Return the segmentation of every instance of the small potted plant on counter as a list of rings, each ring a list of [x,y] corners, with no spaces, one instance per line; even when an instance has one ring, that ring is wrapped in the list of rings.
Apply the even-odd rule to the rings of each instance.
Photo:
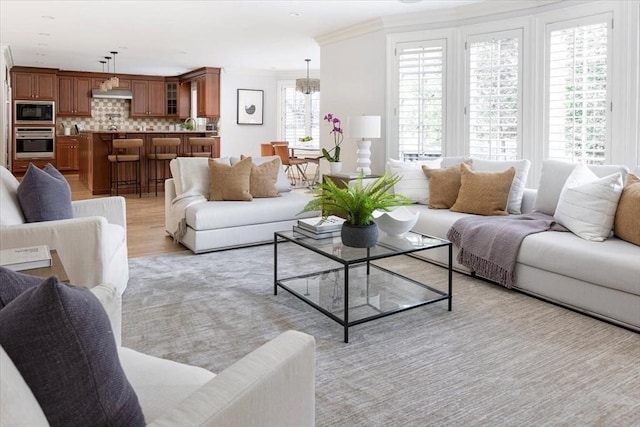
[[[378,236],[377,226],[373,219],[373,212],[377,210],[389,211],[392,207],[411,204],[411,200],[404,195],[392,193],[393,186],[402,178],[398,175],[391,175],[385,174],[365,186],[362,173],[354,184],[340,189],[331,179],[327,179],[312,189],[314,197],[304,208],[300,213],[312,211],[322,211],[323,218],[333,215],[345,218],[341,232],[342,243],[347,246],[366,248],[376,245]]]

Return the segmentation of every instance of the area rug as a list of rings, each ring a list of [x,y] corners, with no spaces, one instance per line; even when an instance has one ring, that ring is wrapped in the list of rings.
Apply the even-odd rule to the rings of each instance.
[[[640,335],[633,332],[499,286],[455,273],[453,311],[447,311],[446,302],[438,302],[350,328],[350,343],[344,344],[342,327],[285,291],[273,296],[273,246],[267,245],[196,255],[185,253],[129,259],[131,280],[123,297],[123,345],[143,352],[219,372],[270,339],[291,328],[315,336],[317,365],[316,388],[316,420],[318,426],[623,426],[640,425]],[[405,256],[387,260],[387,264],[417,279],[443,286],[446,282],[446,269]],[[318,261],[300,248],[284,247],[279,267],[287,274],[313,268]]]

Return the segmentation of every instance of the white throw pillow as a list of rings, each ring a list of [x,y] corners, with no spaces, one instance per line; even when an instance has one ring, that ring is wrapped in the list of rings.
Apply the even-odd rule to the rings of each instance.
[[[277,180],[275,185],[276,189],[279,193],[291,191],[291,186],[283,167],[281,167],[278,172]],[[252,157],[252,162],[258,166],[266,162],[271,161],[275,159],[280,159],[280,156],[274,155],[275,156]],[[233,165],[240,161],[240,157],[231,156],[230,161],[232,166]]]
[[[208,162],[209,158],[203,157],[179,157],[170,161],[170,166],[171,174],[174,180],[177,198],[182,198],[183,196],[200,195],[208,199],[209,189],[209,166]],[[226,157],[224,158],[216,158],[215,160],[230,166],[230,159]]]
[[[541,177],[533,209],[539,212],[545,213],[549,215],[554,215],[561,192],[568,177],[572,172],[576,166],[576,164],[558,160],[548,159],[543,162]],[[629,169],[622,165],[591,165],[587,167],[598,177],[604,177],[617,172],[621,173],[622,180],[624,181]]]
[[[515,167],[515,175],[511,184],[508,199],[507,211],[511,214],[521,214],[521,208],[525,185],[530,167],[530,161],[526,159],[509,161],[473,159],[472,170],[480,172],[501,172],[505,171],[511,167]]]
[[[577,165],[568,177],[560,195],[554,215],[555,220],[583,239],[594,241],[603,241],[610,235],[613,225],[618,202],[623,188],[622,178],[620,172],[600,178],[585,165]]]
[[[422,169],[422,164],[432,168],[439,168],[441,159],[439,158],[433,160],[415,161],[407,162],[389,158],[387,164],[387,173],[401,175],[400,181],[394,187],[394,193],[404,195],[410,199],[415,203],[423,204],[427,205],[429,201],[429,193],[428,180]]]
[[[469,161],[473,160],[469,157],[463,156],[453,156],[449,157],[442,157],[440,167],[444,169],[454,165],[462,164],[462,163],[466,161],[468,165],[472,166],[472,163],[468,163],[468,161]]]

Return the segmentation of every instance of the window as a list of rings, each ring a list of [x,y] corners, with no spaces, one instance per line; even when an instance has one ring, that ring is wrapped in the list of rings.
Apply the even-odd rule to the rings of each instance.
[[[547,92],[548,148],[547,157],[589,164],[603,164],[607,156],[609,102],[608,77],[610,19],[604,22],[586,23],[582,25],[556,24],[548,28],[547,61]]]
[[[520,56],[521,34],[519,30],[503,33],[469,37],[466,44],[467,68],[467,141],[470,157],[497,160],[512,160],[519,157],[521,142],[520,122],[521,112]]]
[[[291,144],[297,143],[299,138],[310,136],[313,138],[310,145],[319,146],[319,130],[320,120],[319,116],[320,100],[320,93],[318,92],[308,95],[302,93],[295,90],[295,82],[287,82],[280,82],[280,116],[281,122],[279,139],[287,141]]]
[[[445,71],[445,41],[440,41],[415,43],[402,43],[397,45],[396,54],[398,78],[397,83],[398,104],[397,109],[398,148],[400,158],[406,160],[414,160],[441,156],[443,151],[444,105]]]

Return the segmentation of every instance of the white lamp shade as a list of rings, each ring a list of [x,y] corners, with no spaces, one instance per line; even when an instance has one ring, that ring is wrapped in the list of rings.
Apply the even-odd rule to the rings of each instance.
[[[380,138],[381,130],[381,116],[369,116],[363,115],[359,116],[348,117],[347,130],[350,136],[356,138]]]

